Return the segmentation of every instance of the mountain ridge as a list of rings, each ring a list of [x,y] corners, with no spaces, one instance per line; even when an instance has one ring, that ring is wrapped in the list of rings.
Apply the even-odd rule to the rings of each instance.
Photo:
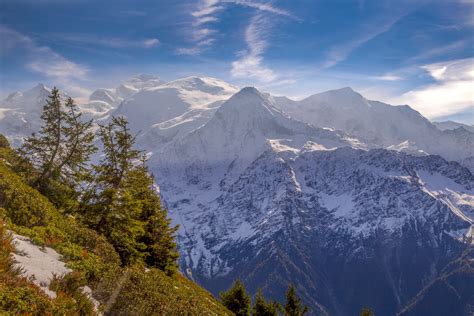
[[[267,296],[281,299],[288,282],[296,282],[304,299],[315,311],[335,315],[346,315],[362,308],[361,303],[373,306],[377,314],[392,315],[402,310],[425,285],[425,280],[435,280],[472,242],[474,211],[474,158],[471,133],[464,128],[442,131],[409,106],[395,106],[368,100],[350,88],[334,90],[296,101],[263,93],[250,86],[238,90],[212,78],[187,77],[183,79],[140,89],[110,109],[98,120],[106,120],[111,115],[125,114],[135,132],[141,131],[136,141],[149,157],[148,166],[155,175],[163,201],[169,209],[174,223],[180,225],[178,237],[182,271],[217,295],[239,276],[253,293],[261,286]],[[442,298],[451,289],[441,286],[432,294],[430,314],[439,316],[444,307]],[[469,298],[474,296],[461,280],[455,279],[462,297],[461,307],[471,304]]]

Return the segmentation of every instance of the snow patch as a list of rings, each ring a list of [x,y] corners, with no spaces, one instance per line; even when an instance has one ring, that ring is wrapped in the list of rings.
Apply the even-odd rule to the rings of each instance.
[[[56,297],[56,293],[50,290],[49,286],[54,276],[60,277],[71,272],[72,270],[66,267],[65,263],[61,261],[61,255],[57,253],[54,249],[47,247],[41,248],[38,246],[33,244],[29,238],[16,234],[12,234],[12,241],[17,253],[12,255],[15,262],[14,266],[21,269],[21,275],[29,279],[46,293],[49,297],[54,298]]]
[[[338,195],[330,195],[323,193],[319,193],[320,197],[320,202],[323,206],[329,210],[334,212],[334,217],[351,217],[354,207],[354,203],[350,194],[346,193]]]

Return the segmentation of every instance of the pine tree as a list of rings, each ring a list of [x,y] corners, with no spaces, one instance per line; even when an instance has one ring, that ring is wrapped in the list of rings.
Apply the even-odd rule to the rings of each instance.
[[[58,167],[64,178],[76,180],[75,185],[81,181],[89,179],[90,175],[90,171],[88,167],[88,162],[91,155],[96,152],[97,149],[94,144],[95,136],[91,129],[92,127],[92,120],[82,122],[82,114],[78,109],[73,99],[69,97],[65,104],[65,115],[64,119],[65,123],[63,127],[63,133],[65,136],[65,146],[66,148],[64,157]]]
[[[118,188],[120,185],[127,171],[131,169],[135,162],[145,159],[144,155],[139,151],[133,148],[135,142],[135,138],[131,133],[128,127],[128,123],[124,117],[113,117],[111,122],[106,125],[100,126],[99,132],[99,136],[103,144],[103,149],[105,157],[96,168],[96,170],[102,180],[108,183],[114,188]]]
[[[114,203],[118,198],[125,195],[123,184],[124,177],[132,168],[134,163],[145,157],[138,151],[133,149],[135,138],[131,134],[127,125],[127,121],[121,117],[117,118],[113,117],[110,123],[99,126],[98,136],[103,145],[103,157],[98,165],[94,165],[94,178],[91,186],[82,199],[83,209],[82,211],[87,213],[84,219],[91,227],[103,233],[109,228],[111,219],[116,216],[113,206],[116,207]]]
[[[237,316],[246,316],[250,315],[250,304],[251,300],[249,295],[246,290],[244,285],[240,280],[236,280],[231,288],[226,292],[220,293],[221,300],[224,306],[231,311]]]
[[[360,315],[363,316],[374,316],[374,312],[370,309],[366,307],[362,309]]]
[[[64,114],[61,110],[61,99],[58,89],[53,88],[43,108],[41,118],[43,122],[39,135],[33,133],[32,136],[25,138],[24,143],[19,152],[32,163],[31,164],[35,167],[39,174],[35,182],[39,185],[43,185],[45,181],[54,174],[54,166],[58,164],[59,158],[63,149],[62,136],[62,131],[61,127],[63,123]]]
[[[286,302],[284,308],[285,312],[285,316],[300,316],[304,315],[309,312],[309,311],[308,307],[303,304],[301,300],[297,295],[296,293],[296,289],[294,285],[290,285],[286,293]]]
[[[84,197],[82,203],[83,220],[90,226],[105,235],[114,246],[119,254],[124,265],[132,264],[137,261],[143,261],[162,270],[170,273],[176,270],[176,263],[178,256],[174,239],[177,227],[171,227],[171,222],[167,216],[167,211],[162,208],[160,198],[154,186],[153,178],[148,172],[145,162],[145,156],[139,151],[134,149],[135,138],[130,132],[127,121],[123,117],[113,118],[109,124],[100,126],[99,136],[103,144],[104,157],[95,168],[95,176],[92,187]]]
[[[19,152],[24,159],[30,162],[36,172],[31,181],[33,185],[57,204],[62,206],[65,199],[75,199],[76,190],[90,173],[88,166],[89,157],[97,150],[93,143],[94,135],[91,130],[92,121],[83,121],[80,113],[72,98],[68,98],[63,107],[58,89],[53,88],[43,109],[41,117],[43,124],[39,133],[26,138],[22,147]]]
[[[140,241],[146,245],[145,251],[146,253],[145,262],[151,266],[154,266],[168,273],[173,273],[177,268],[176,264],[178,257],[178,253],[176,249],[175,236],[178,226],[172,227],[171,222],[167,215],[167,210],[162,207],[160,198],[155,187],[153,178],[149,173],[144,161],[139,164],[127,175],[125,185],[129,187],[135,200],[140,201],[141,213],[141,221],[145,222],[144,234]]]
[[[278,316],[281,309],[281,305],[278,302],[274,301],[267,302],[264,297],[261,289],[259,289],[256,295],[254,304],[252,308],[252,315],[255,316]]]

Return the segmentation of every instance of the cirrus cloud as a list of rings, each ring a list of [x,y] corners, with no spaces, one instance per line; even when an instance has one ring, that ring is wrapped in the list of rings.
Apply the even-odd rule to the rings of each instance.
[[[464,59],[454,60],[425,65],[420,68],[429,74],[436,82],[407,92],[400,97],[393,100],[392,102],[409,104],[429,118],[434,119],[454,114],[461,112],[474,111],[474,58],[468,58]]]
[[[277,77],[273,70],[263,65],[263,54],[268,45],[265,35],[268,30],[270,25],[268,19],[259,14],[253,17],[245,32],[245,41],[247,45],[247,49],[239,53],[239,58],[232,63],[231,76],[238,78],[254,78],[261,82],[267,83],[276,79]]]
[[[77,82],[86,80],[89,72],[89,68],[85,66],[72,61],[59,54],[49,47],[37,44],[32,38],[7,27],[0,25],[0,38],[2,38],[2,43],[0,51],[0,55],[4,55],[8,54],[12,51],[19,52],[21,51],[25,53],[25,60],[24,64],[26,69],[39,73],[47,77],[51,78],[56,82],[66,88],[68,92],[81,96],[89,95],[90,91],[80,86]]]

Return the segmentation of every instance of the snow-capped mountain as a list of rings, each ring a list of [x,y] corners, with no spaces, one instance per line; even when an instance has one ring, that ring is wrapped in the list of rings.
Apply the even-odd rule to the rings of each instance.
[[[369,144],[384,148],[397,149],[412,153],[416,152],[440,155],[449,160],[463,161],[474,156],[474,133],[467,133],[463,130],[442,131],[416,111],[407,105],[393,106],[381,102],[368,100],[350,88],[343,88],[313,95],[300,101],[293,101],[283,97],[275,98],[275,101],[281,109],[293,117],[313,125],[321,127],[329,127],[341,130]]]
[[[145,87],[122,102],[113,115],[118,115],[125,116],[130,123],[132,130],[139,131],[144,131],[153,125],[163,123],[162,125],[157,126],[157,130],[161,127],[169,128],[169,126],[192,121],[195,116],[202,117],[211,117],[206,112],[213,112],[217,104],[227,99],[238,90],[236,88],[220,80],[207,77],[188,77],[152,87]]]
[[[449,121],[433,122],[433,123],[437,128],[443,131],[446,130],[454,130],[459,128],[463,128],[469,131],[470,132],[474,133],[474,125],[472,125],[464,124],[447,120]]]
[[[149,162],[160,186],[163,198],[170,210],[174,222],[180,224],[179,237],[182,269],[216,293],[225,288],[237,277],[241,278],[253,292],[260,286],[269,296],[281,298],[288,282],[298,283],[305,299],[315,310],[332,315],[346,315],[366,304],[374,307],[380,314],[391,315],[403,308],[429,278],[435,278],[446,264],[460,254],[472,237],[474,217],[474,176],[457,162],[449,162],[438,156],[423,155],[415,156],[383,149],[365,150],[364,144],[342,132],[314,127],[293,119],[276,108],[273,99],[252,88],[244,88],[224,103],[207,123],[156,151]],[[377,286],[366,286],[364,291],[354,291],[367,278],[377,278]]]
[[[105,120],[112,115],[126,115],[134,132],[139,132],[138,145],[149,153],[149,164],[174,223],[180,224],[178,239],[182,271],[216,293],[227,288],[236,277],[241,278],[253,294],[260,286],[268,297],[281,299],[288,283],[294,283],[315,314],[352,315],[365,306],[372,306],[379,315],[464,314],[474,298],[474,253],[469,252],[474,234],[474,176],[467,166],[474,170],[473,135],[465,128],[439,128],[408,106],[393,106],[366,99],[349,88],[325,92],[297,101],[262,93],[254,88],[239,89],[220,80],[206,77],[189,77],[165,83],[153,76],[139,75],[112,89],[97,89],[81,108],[94,119]],[[28,92],[12,94],[0,106],[0,132],[17,139],[35,130],[44,99],[49,92],[43,85]],[[456,305],[447,307],[443,298],[451,295]]]
[[[89,97],[89,101],[81,105],[82,111],[89,117],[99,119],[111,113],[126,99],[132,96],[144,88],[153,88],[165,84],[158,77],[144,74],[140,74],[135,76],[121,84],[115,88],[100,88],[94,91]]]
[[[26,136],[38,130],[41,125],[40,117],[45,101],[50,93],[50,89],[41,84],[39,84],[31,89],[21,92],[16,92],[12,93],[5,99],[0,102],[0,133],[6,135],[14,146],[21,144],[21,139]]]
[[[254,291],[261,286],[270,297],[281,297],[288,281],[299,285],[305,299],[315,311],[332,315],[347,315],[367,304],[383,315],[392,315],[403,307],[430,278],[435,278],[448,262],[455,259],[464,249],[462,241],[471,236],[473,208],[473,178],[468,170],[435,157],[415,157],[383,150],[361,151],[347,148],[325,151],[303,148],[299,152],[287,158],[288,152],[267,151],[251,164],[235,183],[212,203],[205,205],[194,223],[184,222],[187,240],[180,243],[190,248],[189,258],[185,250],[183,255],[195,278],[216,292],[225,288],[233,278],[240,277]],[[182,205],[172,206],[179,210]]]

